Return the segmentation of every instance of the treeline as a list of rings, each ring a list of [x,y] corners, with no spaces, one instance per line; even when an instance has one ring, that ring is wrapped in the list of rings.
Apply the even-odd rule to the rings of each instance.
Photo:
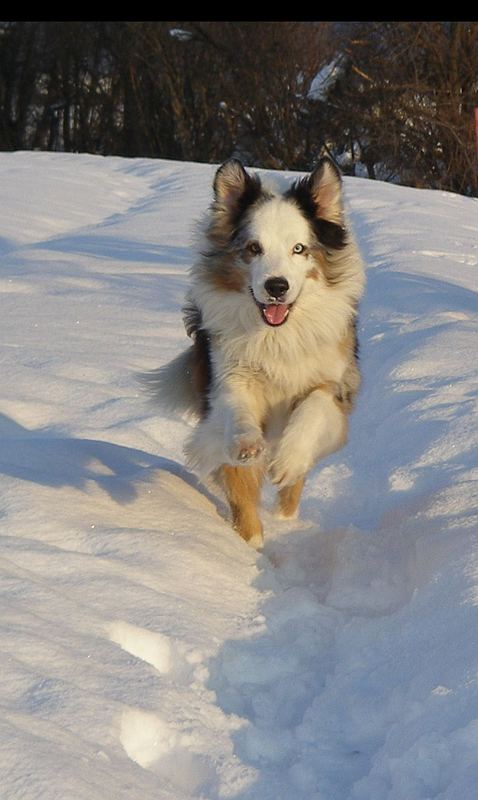
[[[18,22],[0,22],[0,150],[32,149],[89,152],[107,155],[146,156],[217,163],[234,154],[251,166],[307,170],[322,153],[331,154],[347,173],[469,194],[478,194],[473,112],[478,103],[478,22],[390,22],[370,23],[276,22]]]

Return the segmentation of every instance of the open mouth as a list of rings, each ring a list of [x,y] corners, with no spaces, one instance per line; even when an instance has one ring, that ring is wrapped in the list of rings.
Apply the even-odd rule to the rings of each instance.
[[[255,303],[261,312],[262,317],[265,323],[273,327],[277,327],[283,324],[287,321],[293,303],[288,304],[284,303],[262,303],[257,300],[254,294],[252,287],[249,287],[251,295]]]
[[[292,304],[264,304],[256,302],[261,311],[263,319],[268,325],[276,327],[282,325],[287,321]]]

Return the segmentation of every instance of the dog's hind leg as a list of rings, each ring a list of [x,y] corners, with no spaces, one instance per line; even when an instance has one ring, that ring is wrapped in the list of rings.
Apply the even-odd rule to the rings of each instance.
[[[258,515],[258,505],[260,496],[263,473],[262,467],[246,467],[223,464],[219,471],[223,480],[233,519],[233,526],[244,540],[257,550],[263,545],[262,524]]]
[[[305,478],[301,477],[293,484],[287,486],[279,490],[278,496],[278,500],[276,508],[276,516],[285,519],[296,517],[297,513],[302,491],[304,486]]]

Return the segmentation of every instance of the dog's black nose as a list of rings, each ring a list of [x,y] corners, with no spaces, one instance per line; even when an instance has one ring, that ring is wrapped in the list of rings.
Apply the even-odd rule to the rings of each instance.
[[[268,294],[276,299],[283,297],[289,288],[289,283],[285,278],[281,277],[277,277],[275,278],[271,278],[265,281],[264,287]]]

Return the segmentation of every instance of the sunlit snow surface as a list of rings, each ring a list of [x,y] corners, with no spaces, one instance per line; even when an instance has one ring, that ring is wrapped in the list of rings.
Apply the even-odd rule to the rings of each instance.
[[[364,380],[347,447],[316,468],[307,482],[300,520],[278,523],[271,514],[272,492],[264,492],[266,549],[257,555],[230,529],[223,498],[213,485],[203,486],[183,467],[182,446],[189,425],[153,409],[139,391],[134,373],[164,364],[186,344],[179,310],[187,284],[192,226],[209,202],[213,166],[150,160],[36,153],[0,154],[0,356],[2,375],[0,394],[0,796],[1,800],[219,800],[472,800],[478,784],[478,202],[463,197],[345,178],[348,211],[367,264],[368,282],[359,329]]]

